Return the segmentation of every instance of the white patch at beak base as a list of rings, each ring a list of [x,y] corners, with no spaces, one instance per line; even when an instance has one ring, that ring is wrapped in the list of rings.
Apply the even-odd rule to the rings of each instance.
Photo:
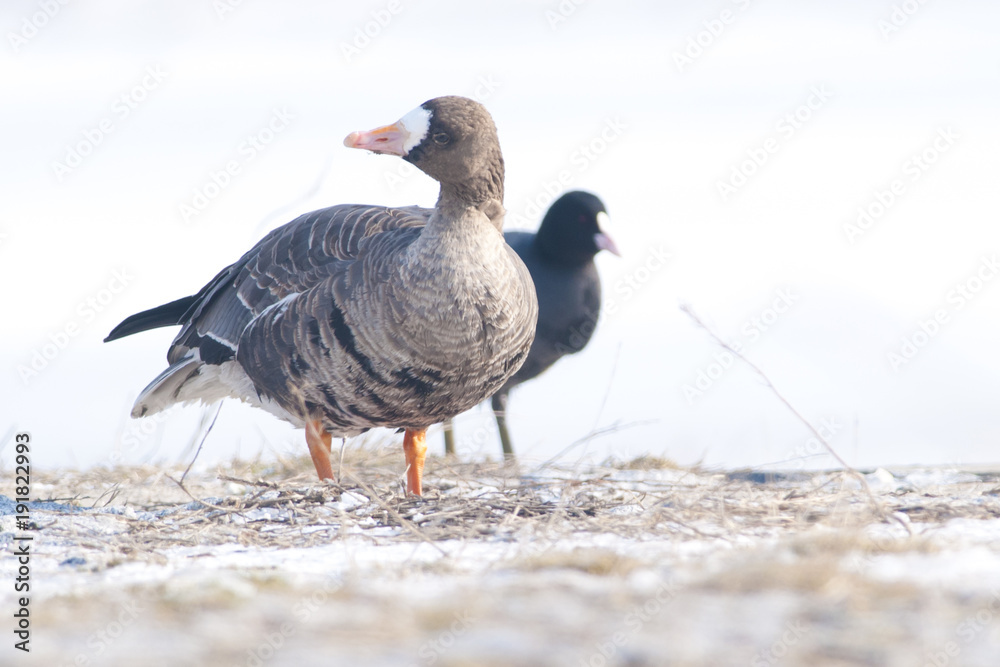
[[[404,154],[408,154],[413,148],[421,143],[427,135],[431,116],[431,112],[422,106],[420,106],[409,112],[397,122],[407,134],[406,139],[402,146]]]

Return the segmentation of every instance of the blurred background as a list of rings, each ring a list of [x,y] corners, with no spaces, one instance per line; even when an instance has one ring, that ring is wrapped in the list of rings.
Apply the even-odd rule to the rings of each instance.
[[[136,394],[165,367],[165,352],[177,329],[161,329],[105,345],[100,341],[124,316],[193,293],[269,230],[308,210],[341,203],[434,204],[436,184],[398,159],[343,149],[344,135],[393,121],[428,98],[452,93],[480,99],[494,115],[506,159],[508,227],[534,229],[554,196],[567,189],[587,189],[605,200],[622,257],[599,255],[606,309],[590,346],[511,394],[509,421],[516,450],[528,461],[653,455],[718,467],[820,467],[832,464],[805,428],[741,362],[732,359],[679,309],[687,303],[716,333],[742,350],[853,465],[996,463],[1000,441],[1000,257],[997,185],[1000,174],[1000,45],[995,32],[1000,6],[983,1],[810,3],[734,1],[687,3],[386,1],[286,3],[232,0],[161,2],[10,0],[0,10],[2,53],[0,248],[6,295],[0,353],[0,462],[11,464],[13,433],[27,429],[37,444],[32,463],[45,468],[184,460],[207,417],[198,407],[177,408],[161,418],[133,421],[127,415]],[[268,415],[231,401],[224,404],[199,460],[204,465],[235,457],[305,455],[304,436]],[[501,447],[485,406],[456,420],[458,451],[466,458],[498,458]],[[443,450],[439,431],[431,442],[432,452]]]

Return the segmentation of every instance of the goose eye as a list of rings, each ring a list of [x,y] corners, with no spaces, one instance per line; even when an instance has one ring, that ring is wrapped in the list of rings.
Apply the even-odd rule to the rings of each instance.
[[[446,145],[450,143],[451,139],[447,134],[442,132],[438,132],[433,135],[432,138],[435,143],[442,146]]]

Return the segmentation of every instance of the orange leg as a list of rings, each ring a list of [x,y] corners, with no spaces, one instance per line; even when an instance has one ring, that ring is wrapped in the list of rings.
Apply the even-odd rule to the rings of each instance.
[[[332,437],[323,427],[321,420],[311,420],[306,423],[306,439],[312,459],[320,480],[328,479],[335,480],[330,459]]]
[[[422,476],[427,447],[426,442],[426,429],[414,430],[406,429],[403,444],[407,467],[407,491],[418,496],[422,496]]]

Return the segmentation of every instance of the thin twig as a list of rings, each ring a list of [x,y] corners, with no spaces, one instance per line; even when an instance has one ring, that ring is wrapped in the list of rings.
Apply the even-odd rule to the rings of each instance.
[[[327,156],[321,169],[313,182],[298,198],[280,206],[264,216],[258,224],[255,230],[255,236],[269,225],[270,221],[279,216],[285,216],[287,212],[300,207],[302,203],[309,200],[319,192],[329,173],[333,164],[332,154]]]
[[[346,444],[346,438],[341,438],[341,445],[339,458],[338,473],[338,479],[342,479],[343,470],[343,466]]]
[[[279,485],[273,482],[264,481],[259,479],[255,481],[247,480],[222,474],[218,475],[218,480],[238,483],[250,486],[258,486],[265,487],[269,489],[277,489]]]
[[[229,508],[224,508],[204,501],[194,496],[183,484],[183,476],[180,481],[169,475],[164,475],[169,479],[179,486],[182,491],[186,494],[194,501],[206,507],[227,513],[237,513],[240,511]]]
[[[547,468],[575,448],[596,438],[612,433],[634,427],[658,422],[655,420],[642,420],[623,424],[616,422],[608,426],[593,430],[586,435],[573,442],[562,450],[539,465],[537,469],[542,470]]]
[[[408,530],[440,552],[443,556],[448,557],[447,553],[420,531],[412,522],[405,518],[396,510],[383,501],[376,493],[376,492],[348,469],[343,473],[348,476],[378,504],[398,521],[402,527]]]
[[[749,366],[763,381],[772,392],[813,434],[817,439],[838,462],[848,474],[857,479],[872,505],[879,514],[887,518],[891,516],[875,496],[863,475],[845,461],[822,435],[787,399],[774,385],[770,379],[757,365],[752,362],[737,349],[725,341],[704,323],[688,304],[682,304],[680,309],[687,315],[719,345]],[[905,527],[909,533],[909,527],[897,518],[891,517]]]
[[[181,477],[181,481],[182,483],[190,471],[194,463],[197,459],[201,451],[205,441],[208,435],[211,431],[221,411],[222,402],[221,400],[213,418],[207,429],[204,433],[198,446],[194,456],[185,471]]]
[[[621,344],[620,342],[616,349],[615,356],[612,367],[611,373],[608,379],[605,393],[597,413],[592,430],[597,428],[606,406],[617,369],[621,350]]]

